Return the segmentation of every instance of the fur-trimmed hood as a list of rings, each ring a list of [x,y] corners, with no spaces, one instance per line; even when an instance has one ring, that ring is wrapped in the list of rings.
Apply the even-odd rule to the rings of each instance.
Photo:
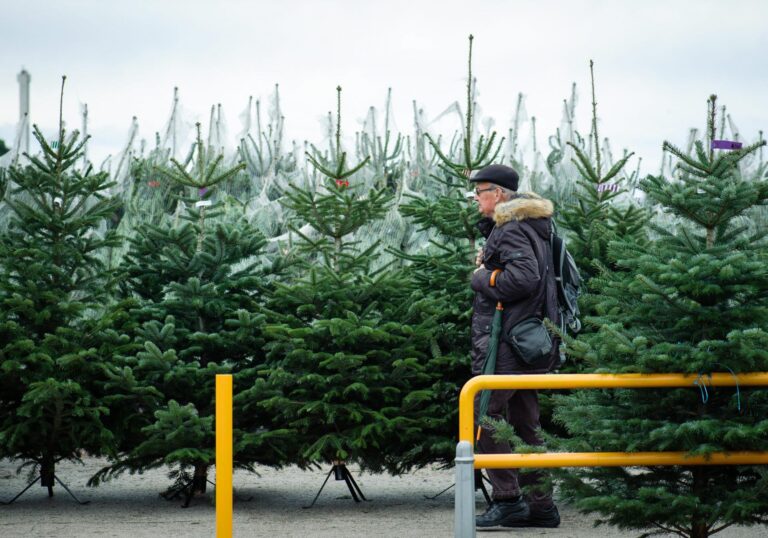
[[[528,219],[547,218],[552,217],[554,209],[551,201],[533,192],[521,192],[516,194],[514,198],[508,201],[497,204],[494,215],[494,220],[497,226],[504,224],[511,221],[520,221]]]

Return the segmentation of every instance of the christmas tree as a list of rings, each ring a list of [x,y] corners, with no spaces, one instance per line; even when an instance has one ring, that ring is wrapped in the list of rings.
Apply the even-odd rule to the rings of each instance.
[[[574,156],[572,162],[578,174],[573,190],[556,213],[556,222],[561,225],[560,233],[565,237],[569,251],[577,264],[581,281],[579,304],[580,318],[595,314],[594,305],[599,299],[597,291],[590,286],[590,279],[602,268],[620,270],[608,256],[608,246],[611,241],[619,239],[629,239],[639,242],[645,241],[647,223],[650,217],[649,212],[631,198],[630,189],[634,175],[628,178],[624,170],[633,153],[625,152],[623,157],[614,163],[605,163],[610,154],[602,150],[598,130],[597,104],[594,79],[594,63],[590,59],[590,74],[592,105],[592,118],[587,147],[571,141],[567,142]],[[564,433],[557,425],[551,422],[553,407],[552,393],[542,393],[539,398],[546,431]],[[567,372],[578,371],[583,365],[577,360],[570,360],[561,365],[561,370]],[[561,357],[567,357],[568,343],[575,335],[567,329],[561,346]],[[592,327],[583,327],[585,333],[591,331]]]
[[[709,99],[708,146],[697,140],[693,156],[666,142],[663,148],[679,160],[677,177],[647,176],[639,186],[674,225],[652,225],[653,236],[646,244],[627,238],[611,242],[608,253],[619,271],[605,271],[592,279],[598,294],[595,316],[589,320],[598,330],[575,341],[573,349],[591,370],[601,372],[682,372],[696,375],[700,389],[583,391],[559,398],[556,417],[573,437],[560,443],[562,448],[578,451],[682,451],[695,455],[742,450],[768,450],[768,395],[766,389],[705,389],[709,372],[738,373],[768,370],[768,271],[767,229],[752,229],[742,217],[754,207],[768,203],[768,182],[743,177],[738,163],[758,149],[763,142],[734,151],[715,152],[715,95]],[[694,538],[704,538],[735,524],[747,525],[768,523],[768,475],[759,467],[729,466],[677,466],[636,469],[598,468],[575,470],[564,475],[563,492],[582,511],[599,513],[601,521],[626,529],[645,529],[647,535],[665,533]]]
[[[182,195],[176,201],[174,214],[158,224],[147,222],[136,229],[121,268],[123,295],[136,304],[130,311],[137,324],[135,342],[142,348],[138,353],[121,357],[121,365],[129,370],[139,386],[150,387],[159,392],[153,407],[135,406],[127,423],[134,426],[122,438],[119,457],[90,480],[92,484],[126,471],[139,472],[165,465],[173,467],[171,475],[177,481],[165,495],[170,498],[184,492],[188,503],[193,494],[205,492],[209,467],[215,462],[214,421],[215,374],[232,372],[235,376],[235,394],[245,389],[240,374],[258,360],[263,345],[262,330],[265,318],[258,311],[259,296],[267,287],[270,270],[279,271],[280,263],[268,265],[262,257],[265,239],[257,229],[243,220],[230,221],[222,216],[221,203],[216,201],[216,188],[239,172],[244,166],[221,167],[222,156],[214,154],[202,141],[199,125],[194,159],[186,166],[172,158],[174,169],[157,168],[167,181],[182,188]],[[280,463],[279,450],[270,449],[270,441],[280,437],[274,431],[257,434],[259,418],[235,406],[235,465],[249,469],[253,462]]]
[[[331,155],[308,154],[308,161],[321,173],[319,184],[308,189],[297,188],[286,193],[288,207],[295,216],[292,229],[299,238],[294,246],[302,261],[292,278],[277,283],[266,307],[273,322],[265,328],[267,359],[261,371],[262,380],[251,390],[253,404],[274,415],[274,428],[288,428],[295,442],[292,460],[302,467],[324,463],[355,462],[368,469],[398,473],[434,460],[436,451],[443,451],[452,441],[435,433],[447,411],[446,397],[450,391],[443,382],[443,357],[433,340],[436,328],[432,303],[424,301],[405,276],[391,267],[375,269],[377,242],[363,248],[358,234],[369,223],[385,216],[393,199],[387,188],[365,189],[355,179],[366,161],[350,166],[341,145],[340,100]]]
[[[430,238],[426,245],[408,252],[401,252],[400,256],[409,263],[404,269],[404,273],[415,282],[421,295],[434,313],[437,329],[433,336],[433,347],[441,353],[442,380],[445,410],[433,427],[443,436],[441,459],[448,460],[455,449],[452,442],[457,436],[458,412],[458,396],[460,388],[470,376],[470,325],[472,310],[472,291],[469,285],[469,279],[482,235],[475,225],[481,218],[474,203],[468,196],[470,173],[492,163],[501,150],[503,139],[497,143],[495,131],[486,137],[477,133],[476,122],[475,81],[472,74],[472,54],[473,36],[469,36],[468,75],[466,90],[466,111],[462,135],[454,151],[440,149],[439,140],[425,132],[424,137],[435,155],[432,163],[425,163],[426,148],[417,145],[417,170],[429,169],[433,171],[428,177],[420,178],[420,191],[405,195],[409,200],[402,204],[401,211],[417,229],[427,233]]]
[[[81,171],[77,166],[87,139],[80,139],[78,132],[66,133],[60,111],[58,134],[55,140],[49,142],[35,125],[34,134],[43,153],[38,156],[29,156],[30,165],[13,167],[8,170],[9,186],[4,202],[12,211],[11,221],[0,237],[0,437],[0,455],[22,461],[24,465],[31,465],[51,495],[56,479],[56,463],[65,460],[79,461],[83,451],[94,456],[114,453],[115,436],[103,423],[110,412],[104,389],[111,359],[109,327],[111,320],[102,305],[108,302],[114,283],[114,275],[103,261],[103,251],[118,244],[117,234],[105,226],[120,204],[106,194],[112,185],[107,173],[95,173],[90,166]]]
[[[437,171],[422,180],[423,191],[407,195],[408,201],[402,204],[401,211],[419,230],[430,232],[431,240],[419,251],[401,253],[404,259],[411,262],[407,270],[423,290],[431,290],[430,297],[442,305],[439,309],[443,314],[440,324],[446,328],[446,336],[454,335],[446,348],[456,352],[456,356],[469,357],[469,324],[472,292],[468,284],[468,277],[472,269],[480,233],[474,226],[480,218],[476,208],[467,195],[469,185],[468,178],[471,172],[492,163],[500,151],[503,141],[497,144],[495,131],[487,138],[476,133],[475,123],[474,80],[472,74],[472,52],[473,36],[469,35],[468,80],[466,90],[467,109],[458,158],[440,148],[439,142],[426,132],[424,136],[435,153]]]
[[[389,87],[385,104],[383,134],[379,133],[377,126],[377,110],[371,105],[363,127],[363,131],[359,133],[356,145],[359,158],[364,159],[368,157],[369,166],[380,183],[377,187],[387,186],[394,191],[402,182],[402,162],[401,155],[404,140],[402,135],[393,133],[391,129],[392,89]]]
[[[568,238],[568,248],[579,267],[581,277],[586,284],[600,267],[612,265],[607,256],[607,248],[610,241],[631,236],[641,241],[649,215],[637,204],[626,200],[628,191],[627,179],[623,170],[633,153],[626,154],[606,170],[605,155],[601,150],[598,132],[597,105],[595,94],[593,62],[589,61],[592,93],[592,125],[589,137],[591,152],[572,142],[568,142],[575,155],[573,162],[579,174],[572,198],[563,205],[557,216]]]

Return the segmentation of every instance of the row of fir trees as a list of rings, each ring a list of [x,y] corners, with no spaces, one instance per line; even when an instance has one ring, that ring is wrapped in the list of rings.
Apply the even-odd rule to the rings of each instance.
[[[3,201],[11,215],[2,237],[2,282],[0,455],[20,461],[50,491],[56,479],[56,463],[88,456],[105,456],[109,463],[90,480],[92,486],[123,473],[170,466],[175,481],[165,494],[204,492],[214,458],[214,380],[218,372],[234,375],[234,464],[249,470],[254,464],[314,466],[326,462],[354,462],[369,470],[399,473],[434,462],[450,463],[456,426],[457,388],[468,375],[461,334],[442,324],[444,299],[434,288],[424,288],[403,263],[382,260],[378,241],[365,245],[360,230],[392,213],[396,192],[387,181],[372,189],[355,182],[355,175],[366,162],[349,165],[338,128],[331,154],[308,154],[315,172],[304,184],[289,186],[283,200],[291,236],[288,243],[270,244],[262,230],[216,191],[237,179],[246,163],[229,166],[198,137],[192,158],[163,167],[134,162],[135,191],[164,188],[162,201],[132,208],[122,205],[108,174],[79,166],[85,141],[60,127],[58,140],[49,141],[35,128],[42,155],[30,158],[30,165],[11,168]],[[130,236],[119,234],[128,211],[134,212]]]
[[[0,231],[0,456],[17,461],[52,492],[58,462],[101,456],[108,462],[91,480],[92,486],[124,473],[168,467],[174,480],[165,495],[204,492],[214,463],[214,380],[218,372],[234,375],[234,460],[237,467],[355,463],[366,469],[397,474],[432,463],[450,464],[455,450],[458,391],[469,375],[470,272],[482,238],[474,226],[478,214],[466,194],[470,172],[500,159],[503,141],[476,129],[471,40],[465,128],[452,148],[424,133],[407,168],[395,164],[403,143],[387,134],[362,141],[369,154],[350,155],[342,149],[340,88],[329,152],[309,146],[305,174],[291,155],[279,155],[279,125],[257,140],[244,141],[238,162],[228,161],[200,136],[186,160],[167,159],[160,150],[131,164],[128,180],[118,184],[82,160],[85,140],[59,126],[57,140],[48,140],[35,128],[40,154],[6,170],[0,202],[9,215]],[[725,152],[714,152],[716,100],[710,98],[707,137],[686,151],[664,143],[679,165],[673,175],[651,175],[640,181],[623,170],[631,154],[610,163],[601,148],[593,83],[591,132],[562,151],[574,157],[569,197],[543,189],[556,203],[556,219],[583,274],[582,334],[566,336],[569,372],[684,372],[698,375],[702,387],[709,373],[768,371],[768,234],[761,211],[768,198],[765,170],[744,165],[763,144]],[[550,449],[577,451],[684,451],[692,454],[768,449],[768,397],[763,389],[705,390],[564,392],[544,399],[544,423],[551,432]],[[562,495],[614,526],[700,538],[736,524],[764,524],[768,515],[768,477],[762,467],[679,467],[632,469],[598,468],[557,473]],[[248,212],[249,196],[263,199],[259,213]],[[644,196],[628,194],[636,185]]]

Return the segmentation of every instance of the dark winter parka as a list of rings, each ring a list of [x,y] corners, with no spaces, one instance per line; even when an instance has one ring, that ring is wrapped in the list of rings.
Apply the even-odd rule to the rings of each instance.
[[[506,335],[515,324],[530,317],[547,318],[558,323],[557,299],[550,245],[551,217],[553,213],[553,203],[533,193],[518,193],[514,199],[497,205],[493,219],[487,218],[480,221],[478,226],[486,239],[483,254],[484,269],[477,270],[472,277],[471,286],[475,293],[471,331],[472,345],[472,374],[480,374],[486,356],[492,321],[497,302],[502,301],[504,307],[503,318],[503,330]],[[546,373],[551,369],[558,354],[556,345],[548,365],[534,369],[527,366],[515,356],[510,345],[501,339],[497,355],[496,374]],[[494,269],[503,270],[496,278],[495,287],[490,286],[491,275]]]

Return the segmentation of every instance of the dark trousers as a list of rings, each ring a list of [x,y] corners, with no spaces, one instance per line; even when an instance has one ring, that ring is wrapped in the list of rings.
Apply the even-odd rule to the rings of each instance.
[[[493,419],[505,420],[513,427],[516,434],[528,445],[542,446],[543,442],[536,432],[540,428],[539,417],[539,407],[537,390],[492,390],[487,416]],[[524,497],[533,510],[550,508],[553,504],[551,490],[545,487],[541,481],[546,477],[542,471],[531,471],[520,472],[516,469],[486,469],[493,487],[493,500],[501,500],[518,497],[522,492],[521,487],[534,485]],[[493,439],[495,431],[484,425],[477,446],[477,453],[511,453],[511,447],[507,441],[499,442]],[[475,419],[476,429],[478,422],[479,393],[475,401]]]

